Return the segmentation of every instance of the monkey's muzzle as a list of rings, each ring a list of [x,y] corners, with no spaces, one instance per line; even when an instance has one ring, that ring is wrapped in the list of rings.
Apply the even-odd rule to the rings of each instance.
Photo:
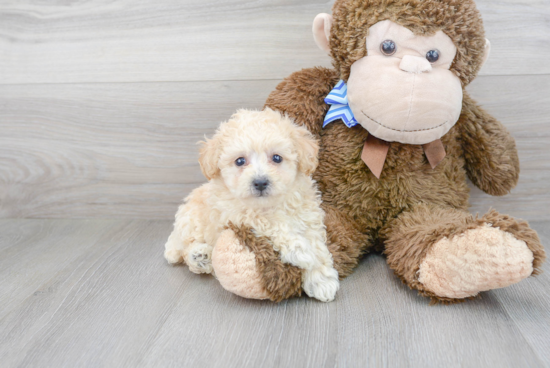
[[[427,144],[440,138],[448,132],[458,121],[462,107],[463,92],[459,78],[451,70],[440,68],[428,68],[424,65],[416,65],[414,59],[405,60],[400,58],[377,55],[371,55],[363,58],[353,64],[347,84],[349,105],[357,121],[370,133],[376,137],[389,142],[398,142],[408,144]]]

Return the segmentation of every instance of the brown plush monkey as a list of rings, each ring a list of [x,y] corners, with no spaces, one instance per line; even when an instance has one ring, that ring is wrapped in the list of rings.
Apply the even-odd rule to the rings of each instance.
[[[305,69],[286,78],[267,99],[266,106],[284,112],[306,127],[320,139],[319,167],[314,175],[321,189],[330,249],[341,278],[348,276],[356,266],[361,256],[371,250],[381,250],[386,254],[389,265],[405,284],[436,302],[458,302],[477,295],[483,291],[507,286],[537,273],[546,255],[536,233],[528,224],[492,210],[480,218],[474,218],[468,211],[467,176],[477,186],[491,195],[505,195],[517,184],[520,164],[514,140],[503,125],[479,107],[463,89],[475,78],[491,48],[485,38],[481,17],[472,0],[337,0],[333,8],[333,15],[321,14],[315,18],[313,29],[316,43],[332,57],[334,69],[319,68]],[[248,252],[262,295],[242,295],[280,300],[298,294],[300,272],[280,263],[275,254],[267,254],[261,244],[268,240],[255,238],[245,229],[235,229],[235,239],[241,242],[240,252]],[[239,282],[240,273],[224,273],[220,279],[225,287]],[[218,254],[218,262],[229,262],[235,249],[226,252],[221,245]],[[339,100],[330,102],[329,93]]]

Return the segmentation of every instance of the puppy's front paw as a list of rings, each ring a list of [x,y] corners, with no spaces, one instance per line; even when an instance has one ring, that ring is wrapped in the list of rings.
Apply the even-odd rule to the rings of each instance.
[[[339,280],[338,273],[333,267],[324,267],[311,270],[304,270],[303,275],[303,284],[302,286],[305,292],[309,296],[324,302],[328,302],[334,300],[336,293],[339,288]]]
[[[212,273],[213,268],[211,259],[212,249],[210,245],[202,243],[194,244],[188,253],[186,261],[191,271],[198,274],[203,273]]]

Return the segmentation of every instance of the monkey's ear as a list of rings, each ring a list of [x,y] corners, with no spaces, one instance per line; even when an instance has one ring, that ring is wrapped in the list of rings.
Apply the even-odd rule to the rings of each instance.
[[[489,57],[491,48],[491,44],[489,40],[487,39],[485,39],[484,55],[482,61],[480,68],[481,69]]]
[[[329,42],[330,32],[332,25],[333,18],[331,14],[321,13],[316,16],[313,23],[313,27],[312,27],[314,39],[319,48],[328,53],[330,53],[330,47]]]

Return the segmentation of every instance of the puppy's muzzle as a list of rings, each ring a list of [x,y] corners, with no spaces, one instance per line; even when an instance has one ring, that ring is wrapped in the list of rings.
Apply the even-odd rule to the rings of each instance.
[[[258,178],[253,180],[252,185],[256,194],[259,196],[263,196],[266,195],[270,185],[270,183],[268,179],[264,177],[260,178]]]

